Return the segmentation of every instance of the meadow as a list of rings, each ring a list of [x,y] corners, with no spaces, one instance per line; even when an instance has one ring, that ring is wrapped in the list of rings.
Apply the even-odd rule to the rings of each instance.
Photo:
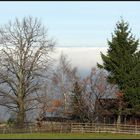
[[[140,138],[140,134],[138,135],[123,134],[119,134],[103,133],[28,133],[24,134],[0,134],[0,139],[138,139]]]

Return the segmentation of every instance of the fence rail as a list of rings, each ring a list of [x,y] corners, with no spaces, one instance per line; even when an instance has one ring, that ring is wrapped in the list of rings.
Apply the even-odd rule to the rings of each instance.
[[[140,125],[129,125],[119,124],[121,125],[113,124],[106,124],[98,123],[100,124],[86,123],[72,123],[71,126],[72,124],[71,131],[73,133],[78,132],[87,133],[102,132],[118,133],[122,133],[135,134],[140,134]]]
[[[10,127],[8,127],[0,128],[0,133],[31,133],[38,132],[40,133],[45,132],[43,133],[51,132],[56,133],[54,132],[61,133],[95,133],[100,132],[117,133],[134,134],[140,134],[140,125],[129,125],[121,124],[119,125],[115,124],[95,123],[73,123],[51,122],[46,122],[42,127],[38,127],[35,125],[29,125],[21,129]]]

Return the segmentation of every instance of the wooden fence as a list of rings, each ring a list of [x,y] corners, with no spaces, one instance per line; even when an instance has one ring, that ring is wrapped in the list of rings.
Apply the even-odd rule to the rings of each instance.
[[[121,125],[113,124],[105,124],[101,123],[103,124],[99,123],[101,124],[89,123],[72,123],[71,126],[71,132],[74,133],[78,132],[85,133],[93,133],[98,132],[102,133],[100,132],[115,133],[120,133],[135,134],[140,134],[140,125],[129,125],[119,124]]]
[[[102,133],[100,132],[114,133],[118,133],[135,134],[140,134],[140,125],[130,125],[120,124],[119,126],[116,124],[106,124],[98,123],[100,124],[94,123],[73,123],[51,122],[46,122],[42,127],[38,127],[35,125],[29,125],[21,129],[10,127],[8,127],[0,128],[0,133],[37,133],[35,132],[43,133],[41,132],[45,133],[49,132],[56,133],[54,132],[61,133],[93,133],[97,132]]]

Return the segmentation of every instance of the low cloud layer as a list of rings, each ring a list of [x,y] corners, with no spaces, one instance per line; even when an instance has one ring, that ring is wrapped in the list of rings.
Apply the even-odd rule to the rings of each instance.
[[[72,47],[66,48],[62,47],[64,48],[56,48],[55,53],[53,53],[53,58],[58,59],[61,53],[62,53],[67,55],[69,60],[71,61],[72,66],[77,67],[81,75],[84,76],[88,74],[90,72],[91,68],[96,66],[97,62],[101,64],[102,64],[102,61],[100,53],[101,51],[104,54],[106,54],[107,51],[107,47],[89,48],[91,47]]]

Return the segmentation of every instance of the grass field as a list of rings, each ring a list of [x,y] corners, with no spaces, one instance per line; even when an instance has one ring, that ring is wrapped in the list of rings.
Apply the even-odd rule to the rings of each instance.
[[[136,135],[122,134],[118,134],[102,133],[87,133],[83,134],[79,133],[80,134],[76,133],[60,133],[62,134],[58,133],[33,133],[31,134],[0,134],[0,139],[140,139],[140,135]]]

